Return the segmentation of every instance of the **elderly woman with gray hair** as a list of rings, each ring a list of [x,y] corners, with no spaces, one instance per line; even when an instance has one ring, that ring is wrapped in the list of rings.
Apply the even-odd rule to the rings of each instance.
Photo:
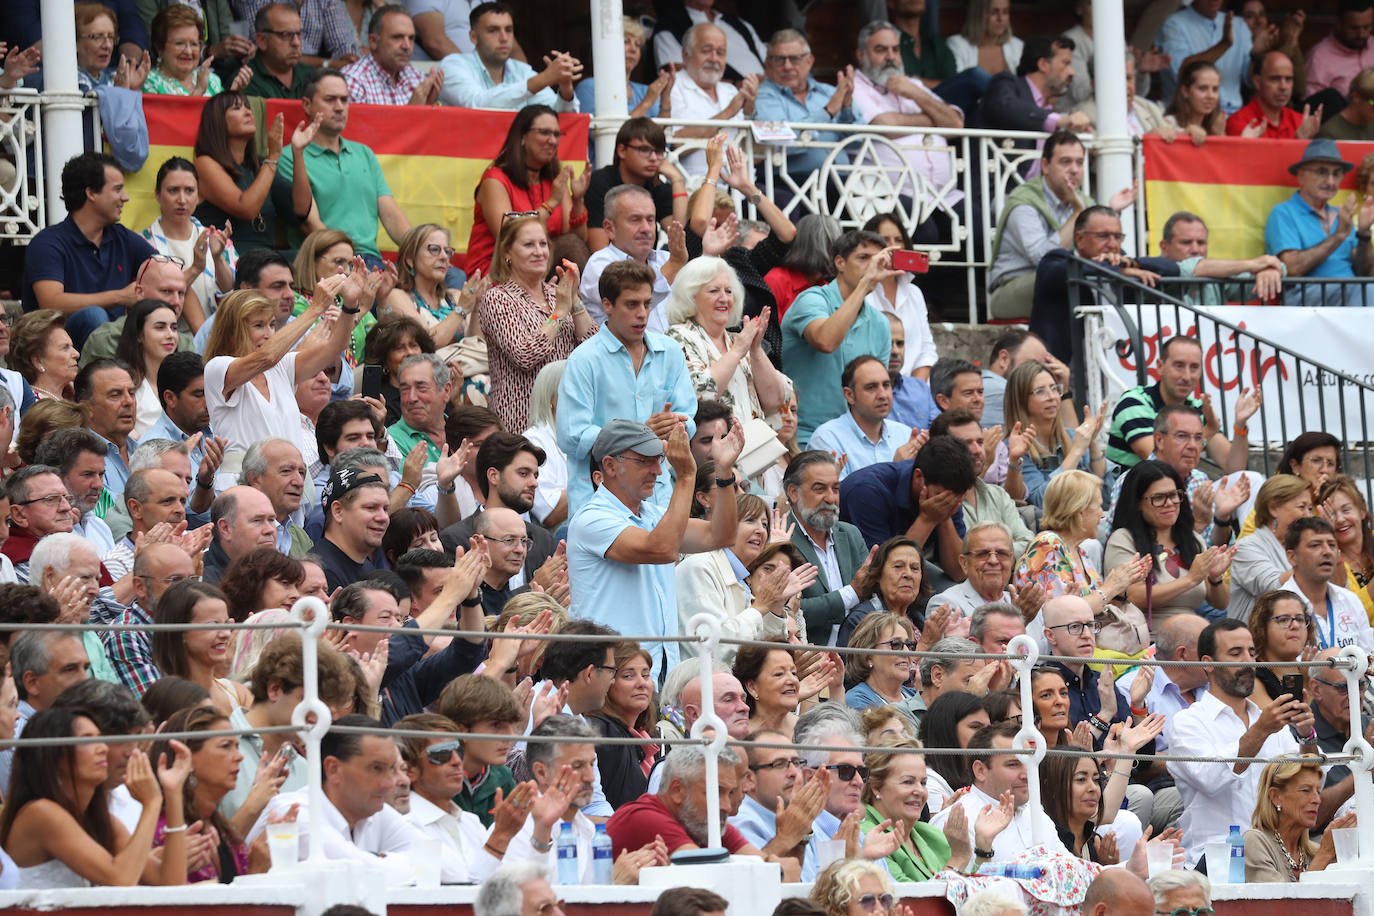
[[[1181,911],[1186,916],[1200,916],[1201,912],[1212,907],[1210,881],[1208,876],[1197,871],[1182,869],[1171,869],[1159,873],[1147,882],[1154,899],[1156,912],[1174,916]]]
[[[769,308],[757,317],[742,321],[745,297],[744,288],[734,268],[721,258],[702,256],[687,263],[676,275],[667,307],[668,335],[681,344],[698,400],[715,399],[729,406],[742,424],[778,412],[786,399],[785,379],[768,358],[764,348],[764,332],[769,323]],[[732,335],[725,329],[741,324],[741,331]]]

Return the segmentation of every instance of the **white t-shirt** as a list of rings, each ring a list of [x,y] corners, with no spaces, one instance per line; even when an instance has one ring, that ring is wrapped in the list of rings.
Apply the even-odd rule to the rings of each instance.
[[[150,428],[157,423],[162,414],[155,386],[155,379],[145,378],[136,389],[136,420],[132,435],[135,440],[141,440]]]
[[[235,357],[224,356],[214,357],[205,367],[205,393],[212,426],[217,435],[227,439],[226,460],[232,453],[242,453],[255,441],[268,437],[283,437],[301,449],[303,433],[299,420],[299,409],[295,400],[294,368],[298,353],[290,352],[277,364],[262,374],[267,383],[269,397],[265,398],[251,382],[244,383],[225,397],[224,384],[228,369]],[[234,461],[229,468],[222,467],[216,478],[215,488],[217,493],[237,482],[239,461]]]

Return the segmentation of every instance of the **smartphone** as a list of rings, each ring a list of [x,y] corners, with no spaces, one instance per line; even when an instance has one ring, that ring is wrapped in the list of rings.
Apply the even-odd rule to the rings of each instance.
[[[927,273],[929,269],[929,257],[926,253],[910,250],[899,250],[892,253],[892,264],[894,269],[915,273]]]
[[[1281,681],[1282,692],[1289,694],[1295,699],[1302,700],[1305,680],[1304,674],[1291,674],[1282,676]]]
[[[361,393],[366,397],[380,399],[383,376],[383,369],[382,365],[364,364]]]

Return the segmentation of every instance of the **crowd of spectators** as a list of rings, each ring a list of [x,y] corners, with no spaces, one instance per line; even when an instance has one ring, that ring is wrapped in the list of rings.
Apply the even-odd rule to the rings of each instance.
[[[1157,258],[1123,256],[1121,216],[1137,189],[1109,189],[1105,205],[1082,192],[1093,107],[1091,3],[1066,35],[1014,37],[1006,0],[970,3],[963,31],[944,40],[914,0],[862,23],[852,65],[822,83],[804,29],[760,32],[706,0],[664,5],[653,33],[626,21],[626,74],[652,52],[660,75],[630,88],[630,112],[601,168],[561,161],[562,114],[595,104],[581,61],[563,49],[527,53],[502,2],[316,3],[140,3],[136,12],[83,0],[74,5],[83,88],[205,96],[192,159],[155,162],[158,218],[140,234],[122,224],[126,171],[103,151],[74,156],[59,175],[66,217],[37,233],[25,258],[20,315],[2,330],[0,541],[0,739],[149,734],[148,742],[30,742],[1,753],[0,888],[224,882],[268,868],[271,826],[296,820],[300,854],[370,863],[392,884],[412,883],[421,849],[437,855],[443,883],[480,883],[477,916],[552,916],[559,838],[574,838],[581,882],[591,883],[596,844],[608,836],[618,884],[707,844],[707,752],[680,739],[703,715],[702,661],[682,635],[704,613],[730,638],[711,659],[714,712],[737,741],[717,758],[721,845],[815,888],[788,913],[897,914],[891,887],[1025,860],[1033,829],[1050,837],[1037,853],[1083,880],[1083,912],[1211,912],[1204,848],[1244,824],[1247,881],[1291,882],[1334,861],[1332,830],[1351,825],[1355,776],[1320,759],[1357,733],[1339,671],[1304,667],[1351,645],[1374,653],[1374,526],[1340,440],[1317,430],[1295,436],[1269,479],[1246,470],[1258,391],[1242,392],[1225,423],[1202,390],[1203,346],[1187,335],[1161,341],[1154,381],[1102,404],[1077,404],[1066,272],[1071,252],[1146,284],[1167,276],[1234,280],[1241,297],[1274,298],[1285,276],[1351,277],[1374,271],[1371,199],[1329,205],[1349,169],[1332,138],[1363,137],[1374,117],[1370,0],[1343,0],[1334,35],[1301,52],[1301,15],[1275,26],[1200,0],[1164,19],[1156,45],[1126,61],[1132,133],[1307,139],[1293,198],[1273,208],[1261,256],[1212,260],[1202,216],[1174,214]],[[974,125],[1047,134],[995,225],[988,314],[1030,322],[1001,332],[980,364],[938,353],[922,281],[895,256],[950,236],[946,214],[881,213],[848,231],[826,214],[788,215],[766,196],[729,129],[674,128],[670,139],[705,142],[670,164],[667,116],[706,121],[747,118],[924,129],[885,146],[877,162],[916,177],[897,189],[909,201],[951,180],[950,147],[937,131]],[[510,129],[476,183],[474,222],[461,259],[450,227],[408,219],[370,148],[346,137],[352,103],[512,109]],[[323,601],[335,626],[318,644],[317,690],[335,722],[314,762],[285,727],[304,692],[303,647],[287,613],[303,596]],[[1013,741],[1024,731],[1047,745],[1146,759],[1053,755],[1040,766],[1039,808]],[[1007,644],[1025,634],[1058,660],[1034,669],[1025,710]],[[1,88],[31,76],[41,55],[12,27]],[[723,912],[720,897],[665,891],[659,916]],[[307,766],[324,773],[323,837],[308,835]],[[1164,753],[1190,757],[1313,755],[1310,761],[1254,765],[1153,759]],[[44,629],[69,623],[198,625],[187,632]],[[1177,848],[1177,867],[1146,884],[1147,842]],[[300,99],[305,120],[263,122],[260,98]],[[801,181],[819,167],[816,151],[793,150],[781,166]],[[1016,912],[1018,901],[972,895],[962,913]],[[1151,658],[1242,666],[1154,668]],[[230,729],[239,737],[157,739]]]

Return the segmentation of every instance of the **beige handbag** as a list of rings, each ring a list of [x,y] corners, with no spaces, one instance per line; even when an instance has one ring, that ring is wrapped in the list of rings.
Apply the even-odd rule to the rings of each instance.
[[[1095,616],[1099,627],[1096,642],[1099,648],[1121,653],[1128,656],[1135,656],[1150,646],[1149,627],[1143,612],[1131,602],[1119,604],[1106,603],[1102,612]]]

